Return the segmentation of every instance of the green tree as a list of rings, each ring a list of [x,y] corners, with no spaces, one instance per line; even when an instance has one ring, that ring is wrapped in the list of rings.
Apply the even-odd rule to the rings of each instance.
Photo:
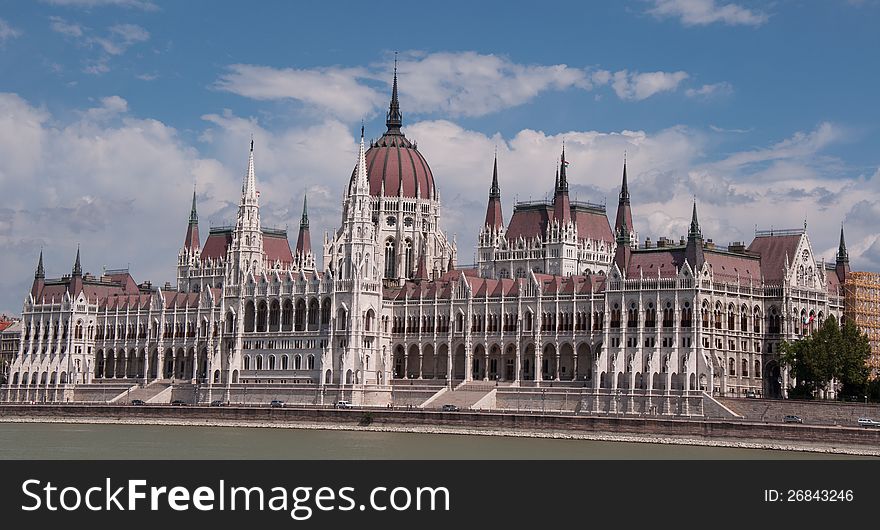
[[[814,335],[791,342],[784,342],[781,346],[781,363],[790,368],[792,376],[796,378],[796,386],[790,389],[789,394],[796,397],[815,398],[822,391],[827,391],[833,379],[840,384],[842,395],[863,395],[867,390],[868,370],[866,362],[870,355],[870,347],[867,336],[859,331],[853,323],[845,321],[842,328],[834,316],[830,316]]]

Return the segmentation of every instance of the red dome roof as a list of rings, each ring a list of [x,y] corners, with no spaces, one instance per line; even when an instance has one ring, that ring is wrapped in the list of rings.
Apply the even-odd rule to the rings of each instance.
[[[390,105],[386,120],[387,132],[377,141],[372,143],[365,154],[367,173],[371,196],[381,196],[392,197],[401,195],[409,198],[436,199],[433,175],[427,162],[413,143],[409,141],[401,131],[402,117],[397,96],[397,78],[395,65],[395,71]],[[351,182],[353,182],[357,168],[355,167],[352,173]]]
[[[434,179],[428,163],[414,145],[402,135],[385,134],[366,151],[366,164],[371,197],[383,195],[383,185],[385,197],[392,197],[400,195],[406,197],[416,197],[424,199],[431,199],[435,197]]]

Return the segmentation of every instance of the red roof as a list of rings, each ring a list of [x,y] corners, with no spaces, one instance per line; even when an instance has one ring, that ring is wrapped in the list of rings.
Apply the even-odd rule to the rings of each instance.
[[[547,227],[554,216],[552,203],[533,203],[526,205],[516,205],[506,233],[507,240],[515,240],[521,237],[527,240],[537,238],[543,239]],[[614,239],[608,219],[605,213],[601,211],[580,207],[576,204],[571,206],[571,214],[578,231],[578,236],[580,240],[589,239],[608,241],[613,241]]]
[[[684,247],[665,249],[639,249],[632,252],[625,274],[626,278],[639,278],[640,274],[647,278],[663,278],[676,276],[685,259],[685,251]]]
[[[293,263],[293,258],[289,242],[285,231],[263,230],[263,248],[267,259],[271,264],[278,260],[285,264]],[[232,229],[224,229],[220,230],[211,230],[200,256],[202,260],[210,259],[217,260],[226,258],[228,248],[232,241]]]
[[[781,282],[784,278],[784,267],[787,254],[790,263],[796,259],[795,253],[803,234],[794,234],[792,235],[769,235],[756,237],[748,247],[748,251],[761,256],[761,271],[765,282],[770,283]]]
[[[435,197],[434,179],[428,163],[414,145],[401,134],[386,134],[367,150],[365,157],[371,196],[381,196],[383,184],[385,197],[399,196],[402,184],[404,197],[415,197],[417,186],[419,197],[426,199]],[[352,172],[351,182],[353,183],[357,167]]]
[[[733,283],[738,281],[740,285],[747,285],[752,284],[757,285],[761,283],[761,257],[704,249],[704,257],[711,267],[713,275],[715,281]]]

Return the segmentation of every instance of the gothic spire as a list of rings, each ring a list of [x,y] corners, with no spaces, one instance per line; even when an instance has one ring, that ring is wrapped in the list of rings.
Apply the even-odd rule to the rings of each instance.
[[[486,216],[484,225],[490,227],[497,229],[501,228],[503,224],[500,187],[498,181],[497,152],[494,161],[492,183],[490,187]]]
[[[311,252],[309,222],[307,210],[307,197],[304,196],[302,217],[300,224],[296,247],[296,253],[300,261],[301,267],[304,262],[304,258]]]
[[[248,165],[242,188],[242,203],[250,202],[252,205],[257,203],[258,196],[256,188],[254,162],[254,141],[252,137],[250,144],[250,147]]]
[[[77,253],[75,263],[72,272],[73,276],[82,276],[82,272],[80,256],[80,249],[78,244]]]
[[[196,192],[194,187],[190,217],[185,238],[184,247],[189,250],[200,248],[200,242],[198,226],[198,218],[196,206]]]
[[[568,164],[565,158],[565,148],[563,143],[561,158],[558,181],[557,190],[559,192],[568,192],[568,185],[566,173],[566,168]]]
[[[498,182],[498,180],[497,151],[494,158],[493,176],[492,183],[490,189],[489,198],[491,199],[496,198],[500,199],[500,188]]]
[[[398,98],[397,69],[397,57],[395,52],[395,58],[393,79],[392,94],[389,109],[386,118],[387,134],[401,134],[400,129],[402,125],[402,116],[400,109]]]
[[[692,219],[688,235],[688,239],[702,239],[702,235],[698,220],[697,213],[696,201],[694,199],[692,215]]]
[[[627,175],[626,160],[624,159],[623,169],[623,173],[621,189],[619,197],[619,204],[630,204],[630,195],[628,189]]]
[[[842,263],[848,263],[849,259],[844,236],[844,229],[842,224],[841,226],[839,246],[837,257],[837,262]]]
[[[359,148],[358,161],[355,176],[354,187],[351,191],[352,193],[363,194],[368,194],[369,192],[368,176],[366,168],[364,136],[363,127],[362,128]]]
[[[303,209],[300,226],[308,228],[309,224],[307,209],[307,195],[304,195]]]
[[[35,273],[35,279],[45,279],[45,272],[43,264],[43,252],[41,248],[38,264]]]

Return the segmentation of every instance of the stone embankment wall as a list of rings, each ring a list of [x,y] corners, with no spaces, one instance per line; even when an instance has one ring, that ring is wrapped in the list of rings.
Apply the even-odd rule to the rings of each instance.
[[[227,422],[258,424],[301,423],[346,426],[354,429],[366,425],[393,428],[446,426],[465,429],[502,430],[510,432],[608,433],[647,436],[666,436],[696,439],[768,440],[797,443],[812,442],[838,446],[869,446],[875,448],[880,444],[880,429],[750,422],[739,420],[694,420],[564,415],[543,415],[506,413],[444,412],[420,410],[405,411],[384,409],[340,410],[329,408],[309,408],[305,409],[254,407],[178,407],[166,406],[0,405],[0,415],[7,420],[18,417],[31,421],[43,419],[50,421],[60,420],[83,421],[94,419],[147,423],[165,420],[182,421],[196,425]]]
[[[766,422],[781,422],[786,415],[796,415],[801,417],[805,424],[856,426],[858,418],[867,417],[880,421],[880,404],[851,403],[831,401],[775,400],[770,399],[720,398],[717,400],[749,421]]]

